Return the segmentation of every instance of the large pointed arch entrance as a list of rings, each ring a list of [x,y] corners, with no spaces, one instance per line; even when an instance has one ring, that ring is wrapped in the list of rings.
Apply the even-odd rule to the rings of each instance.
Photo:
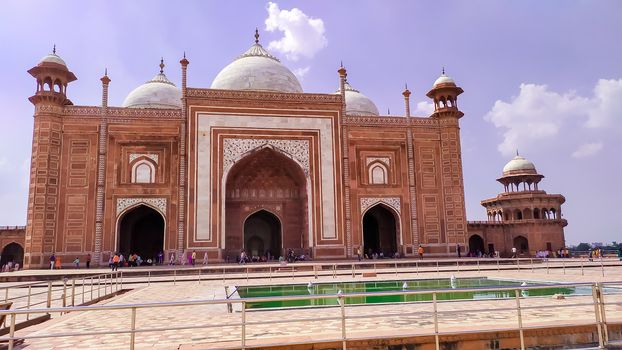
[[[17,263],[23,266],[23,262],[24,250],[20,244],[14,242],[7,245],[2,249],[0,257],[0,266],[3,266],[9,262]]]
[[[398,228],[399,218],[395,212],[382,204],[377,204],[366,211],[363,216],[363,253],[370,257],[375,253],[379,255],[381,253],[386,257],[392,257],[398,250]]]
[[[268,250],[276,259],[291,249],[297,254],[308,253],[309,243],[309,232],[307,179],[300,165],[285,154],[271,147],[264,147],[251,152],[235,164],[226,176],[225,219],[225,253],[229,259],[234,259],[245,248],[250,256],[254,250],[260,256],[265,256]],[[262,228],[261,230],[253,228],[252,223],[258,223]]]
[[[120,217],[118,225],[118,252],[125,256],[135,253],[140,256],[145,260],[149,258],[154,259],[160,251],[164,251],[164,239],[165,221],[162,215],[156,210],[146,205],[139,205],[128,210]]]

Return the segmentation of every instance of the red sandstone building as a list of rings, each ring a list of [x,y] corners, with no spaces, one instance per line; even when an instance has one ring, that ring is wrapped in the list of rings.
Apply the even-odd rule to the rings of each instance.
[[[405,116],[380,116],[373,102],[349,84],[343,66],[339,69],[337,93],[305,93],[294,74],[256,42],[217,75],[210,88],[187,87],[186,80],[189,62],[185,57],[180,61],[182,74],[181,89],[166,78],[163,62],[154,78],[130,92],[121,107],[108,106],[109,76],[102,76],[102,105],[80,107],[69,100],[68,85],[77,78],[55,52],[46,56],[28,72],[36,79],[36,93],[29,99],[35,105],[31,174],[24,251],[24,266],[32,268],[46,266],[52,252],[67,262],[91,253],[94,265],[106,263],[113,252],[137,253],[145,259],[163,251],[166,257],[196,251],[200,258],[207,251],[211,263],[235,258],[243,248],[250,255],[281,255],[290,250],[319,259],[342,259],[355,256],[357,251],[414,256],[420,244],[430,256],[455,255],[457,245],[465,247],[475,243],[469,235],[479,236],[478,249],[492,243],[497,250],[507,250],[517,228],[527,240],[530,251],[546,248],[543,242],[550,242],[552,250],[563,246],[562,220],[540,220],[553,207],[559,216],[562,198],[535,191],[503,194],[484,203],[492,215],[490,224],[466,224],[460,141],[458,96],[464,91],[443,72],[427,94],[436,108],[430,116],[410,116],[408,89],[404,90]],[[499,224],[494,218],[500,213],[510,215],[508,208],[533,208],[533,201],[538,201],[539,218],[520,220],[511,215]],[[539,237],[540,227],[554,227],[546,238]]]

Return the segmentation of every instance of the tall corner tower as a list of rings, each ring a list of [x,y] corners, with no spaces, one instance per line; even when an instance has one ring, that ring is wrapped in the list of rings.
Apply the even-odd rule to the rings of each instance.
[[[27,71],[36,79],[36,93],[28,99],[35,105],[30,178],[25,246],[24,267],[29,268],[47,265],[47,258],[54,252],[58,218],[60,173],[60,158],[62,147],[62,118],[63,106],[73,104],[67,97],[67,85],[78,78],[68,69],[66,63],[56,53],[55,47],[52,52],[41,59],[36,66]]]

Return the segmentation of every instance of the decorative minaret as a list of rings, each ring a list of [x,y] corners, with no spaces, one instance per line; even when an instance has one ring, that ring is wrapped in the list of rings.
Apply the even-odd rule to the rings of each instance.
[[[184,122],[181,124],[179,152],[180,158],[178,180],[179,187],[178,194],[179,201],[178,220],[178,245],[177,256],[182,256],[184,247],[185,227],[185,213],[186,171],[187,167],[186,160],[186,144],[188,116],[187,105],[187,67],[189,63],[184,52],[183,57],[180,61],[182,72],[182,80],[181,84],[182,98],[182,113],[184,117]]]
[[[441,243],[447,243],[448,253],[454,254],[457,244],[463,247],[466,242],[467,225],[464,198],[464,193],[461,154],[459,120],[464,114],[458,109],[457,98],[463,92],[462,88],[458,87],[453,79],[446,75],[443,67],[442,75],[434,82],[432,89],[426,95],[434,101],[435,110],[431,117],[438,120],[440,139],[441,176],[440,180],[443,188],[443,211],[444,223],[441,227]]]
[[[419,244],[419,239],[417,219],[417,211],[416,190],[414,166],[413,134],[410,122],[410,105],[409,98],[411,93],[408,89],[407,84],[405,84],[405,89],[402,93],[405,100],[405,114],[409,121],[409,126],[407,130],[407,145],[408,167],[409,191],[411,203],[411,211],[410,215],[411,233],[413,245],[413,252],[416,251]]]
[[[108,108],[108,90],[111,80],[107,74],[107,69],[105,69],[105,75],[101,78],[102,86],[102,101],[101,116],[98,139],[98,157],[97,180],[96,213],[95,217],[96,221],[95,226],[95,238],[93,255],[92,260],[95,266],[99,266],[103,264],[101,253],[103,228],[105,197],[106,152],[108,143],[107,130]]]
[[[24,267],[31,268],[46,266],[50,255],[56,251],[55,243],[59,228],[57,226],[58,217],[60,173],[60,161],[62,146],[62,127],[61,118],[64,106],[73,104],[67,97],[67,85],[78,78],[68,69],[66,63],[57,55],[55,45],[52,52],[41,59],[39,63],[28,71],[36,80],[36,92],[29,99],[35,106],[29,193],[25,246]]]
[[[346,257],[354,256],[352,244],[351,227],[351,209],[349,164],[348,145],[348,133],[347,128],[343,120],[346,114],[346,100],[345,96],[347,72],[342,62],[338,71],[340,79],[340,93],[342,97],[341,123],[342,133],[342,149],[343,183],[344,187],[345,219]]]

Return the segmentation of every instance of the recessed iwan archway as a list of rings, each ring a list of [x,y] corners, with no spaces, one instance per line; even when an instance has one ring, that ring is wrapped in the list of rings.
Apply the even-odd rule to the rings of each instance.
[[[265,210],[260,210],[247,217],[244,223],[244,249],[250,257],[277,257],[285,255],[282,252],[281,223],[280,219],[275,215]]]

